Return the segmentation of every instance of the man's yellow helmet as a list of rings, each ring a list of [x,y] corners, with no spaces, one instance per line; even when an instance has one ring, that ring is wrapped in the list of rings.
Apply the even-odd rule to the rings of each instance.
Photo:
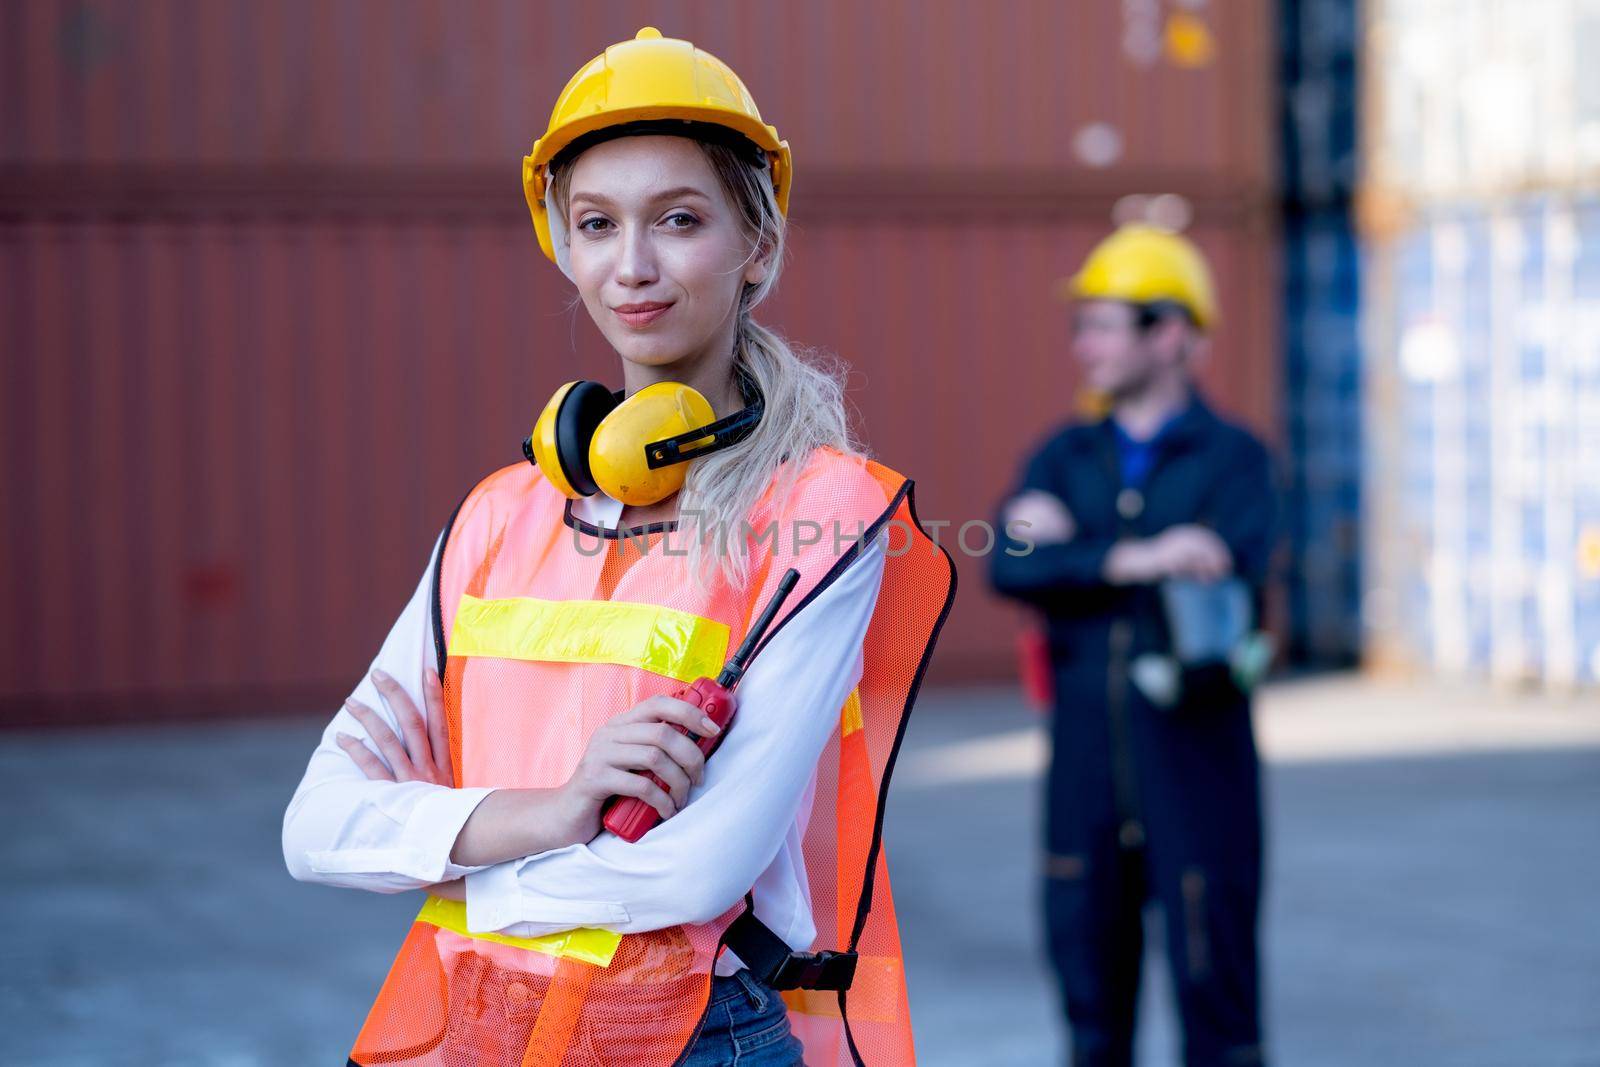
[[[1211,330],[1217,319],[1216,299],[1210,271],[1200,250],[1188,239],[1172,231],[1143,223],[1124,225],[1092,249],[1079,272],[1058,284],[1058,295],[1063,299],[1109,299],[1143,305],[1168,301],[1185,307],[1201,330]]]
[[[772,126],[764,124],[754,101],[740,78],[725,63],[682,39],[664,38],[656,28],[646,26],[631,40],[612,45],[580,69],[560,93],[546,131],[522,162],[523,187],[541,247],[547,256],[558,263],[546,207],[547,169],[554,157],[580,137],[606,128],[637,122],[683,121],[712,124],[739,133],[767,154],[778,208],[786,215],[792,179],[792,161],[789,147]]]

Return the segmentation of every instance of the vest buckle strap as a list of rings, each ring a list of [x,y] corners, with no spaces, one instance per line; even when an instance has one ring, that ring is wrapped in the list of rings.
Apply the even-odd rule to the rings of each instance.
[[[848,990],[853,982],[859,955],[853,951],[840,952],[825,950],[817,953],[792,953],[785,958],[768,981],[769,986],[779,991],[797,989],[820,990]]]
[[[722,940],[755,975],[775,990],[848,990],[852,984],[859,955],[854,951],[795,952],[753,913],[753,899],[747,896],[747,908],[731,923]]]

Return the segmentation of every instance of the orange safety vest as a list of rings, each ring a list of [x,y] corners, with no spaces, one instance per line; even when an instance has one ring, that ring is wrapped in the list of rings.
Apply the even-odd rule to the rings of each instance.
[[[856,558],[852,540],[887,536],[885,573],[864,643],[862,677],[840,711],[840,723],[820,760],[803,849],[819,949],[858,954],[849,992],[800,988],[781,993],[809,1065],[866,1063],[894,1067],[915,1063],[905,979],[881,833],[889,777],[919,684],[955,592],[954,564],[916,523],[911,481],[877,462],[817,448],[784,502],[775,502],[771,486],[751,514],[751,583],[741,592],[718,579],[700,591],[659,541],[675,524],[656,524],[638,537],[598,529],[574,518],[569,502],[529,464],[510,466],[488,477],[466,497],[447,529],[436,562],[435,624],[455,781],[465,787],[552,787],[566,782],[599,724],[642,701],[718,671],[789,566],[802,573],[768,636]],[[536,939],[467,932],[464,904],[430,896],[407,936],[349,1055],[361,1067],[383,1064],[666,1067],[679,1059],[697,1035],[707,1007],[713,966],[730,926],[749,905],[749,895],[712,922],[632,934],[585,928]],[[821,528],[820,543],[796,549],[792,532],[812,522]]]

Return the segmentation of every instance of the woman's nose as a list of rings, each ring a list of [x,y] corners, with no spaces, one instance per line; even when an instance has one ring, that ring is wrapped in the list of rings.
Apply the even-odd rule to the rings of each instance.
[[[652,241],[648,229],[630,228],[624,232],[621,254],[617,269],[617,282],[629,287],[644,287],[656,281],[658,274]]]

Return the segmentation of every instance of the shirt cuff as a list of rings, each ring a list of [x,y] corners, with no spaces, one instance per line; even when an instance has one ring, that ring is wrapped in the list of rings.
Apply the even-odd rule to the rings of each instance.
[[[397,842],[389,847],[323,850],[308,853],[307,862],[312,871],[325,874],[391,874],[423,884],[450,881],[484,869],[480,866],[465,866],[452,863],[449,858],[462,827],[478,805],[493,789],[480,787],[459,789],[440,787],[419,800],[408,815]]]
[[[437,866],[441,873],[434,882],[450,881],[484,869],[483,865],[465,866],[451,862],[450,856],[462,828],[476,807],[494,790],[489,787],[459,788],[444,789],[423,798],[412,811],[403,836],[409,841],[415,841],[417,850],[428,856],[429,870]]]
[[[626,907],[616,902],[554,898],[525,889],[521,880],[521,870],[530,860],[522,859],[505,862],[481,869],[466,876],[467,929],[471,933],[497,933],[518,937],[535,937],[581,927],[607,927],[628,923],[630,916]]]

